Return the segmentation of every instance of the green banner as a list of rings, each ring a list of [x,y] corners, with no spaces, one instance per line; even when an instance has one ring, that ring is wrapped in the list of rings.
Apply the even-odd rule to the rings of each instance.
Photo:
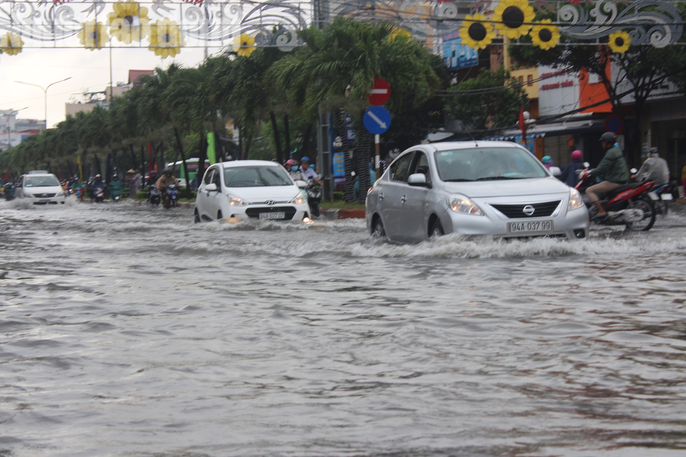
[[[216,158],[215,145],[215,136],[213,132],[208,132],[207,135],[207,145],[208,143],[207,151],[207,155],[210,165],[215,163],[217,162]]]

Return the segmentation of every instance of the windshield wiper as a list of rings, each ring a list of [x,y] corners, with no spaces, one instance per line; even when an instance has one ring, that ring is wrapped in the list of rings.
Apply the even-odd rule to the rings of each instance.
[[[447,179],[443,181],[446,182],[470,182],[475,180],[469,179]]]
[[[500,180],[510,180],[523,179],[527,179],[524,177],[519,177],[499,176],[491,176],[490,177],[486,177],[478,178],[476,181]]]

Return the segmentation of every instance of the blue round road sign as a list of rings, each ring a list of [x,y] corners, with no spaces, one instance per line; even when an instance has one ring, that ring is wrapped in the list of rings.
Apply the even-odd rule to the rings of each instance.
[[[624,124],[623,120],[620,116],[615,114],[612,114],[607,117],[605,124],[606,130],[612,132],[616,134],[620,134],[623,132]]]
[[[391,117],[389,111],[382,106],[373,106],[366,110],[363,118],[363,122],[366,129],[373,134],[382,134],[389,129],[391,122]]]

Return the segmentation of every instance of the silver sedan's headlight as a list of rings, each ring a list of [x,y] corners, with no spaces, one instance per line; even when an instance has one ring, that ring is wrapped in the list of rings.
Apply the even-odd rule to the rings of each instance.
[[[580,208],[584,207],[585,204],[582,196],[578,190],[574,188],[570,188],[570,196],[568,206],[569,211]]]
[[[241,198],[235,197],[229,197],[229,205],[232,206],[247,206],[248,204],[247,202],[242,200]]]
[[[463,196],[448,196],[448,202],[450,209],[454,212],[472,215],[483,216],[483,213],[475,203],[468,198]]]
[[[307,202],[304,196],[300,193],[289,203],[292,203],[296,205],[301,205]]]

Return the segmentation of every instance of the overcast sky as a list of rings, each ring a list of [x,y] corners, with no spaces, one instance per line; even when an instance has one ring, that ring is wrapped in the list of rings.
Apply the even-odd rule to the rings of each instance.
[[[17,55],[0,54],[0,109],[22,110],[16,116],[20,119],[44,119],[44,91],[37,87],[14,82],[21,81],[42,86],[44,90],[51,83],[68,77],[72,79],[51,86],[47,93],[48,122],[50,127],[65,119],[65,104],[72,98],[79,98],[83,92],[103,91],[109,85],[110,77],[109,49],[91,51],[83,48],[58,48],[66,43],[57,42],[57,48],[42,49],[34,48],[25,48]],[[113,82],[128,82],[128,73],[129,69],[142,70],[151,70],[157,67],[166,68],[173,62],[189,67],[197,66],[203,60],[204,50],[200,48],[183,48],[175,59],[169,58],[162,60],[147,48],[116,48],[112,49],[112,66]],[[212,48],[210,54],[219,52],[219,48]]]

